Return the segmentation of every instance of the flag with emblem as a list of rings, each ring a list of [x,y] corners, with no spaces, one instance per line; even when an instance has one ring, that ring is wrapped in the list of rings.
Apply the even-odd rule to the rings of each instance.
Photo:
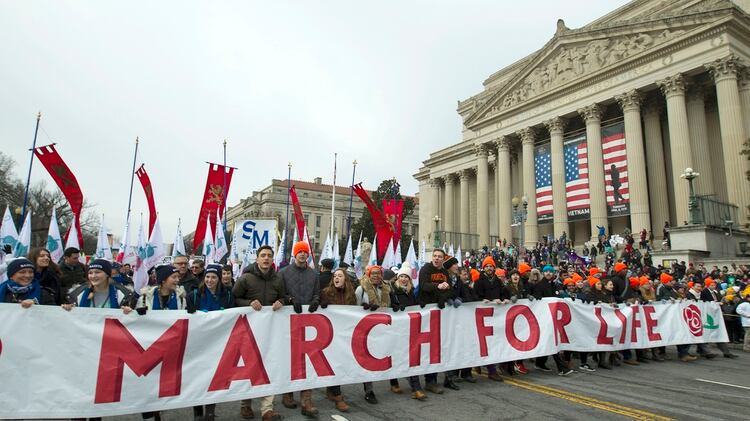
[[[173,247],[172,252],[172,257],[181,256],[188,256],[185,249],[185,245],[181,229],[181,221],[182,220],[178,219],[178,225],[176,233]]]
[[[9,207],[6,206],[6,208],[2,222],[2,225],[0,225],[0,242],[4,248],[5,245],[10,245],[12,251],[15,247],[16,243],[18,240],[18,232],[14,221],[10,212]]]
[[[363,261],[361,244],[362,242],[362,233],[360,230],[360,234],[356,251],[354,254],[354,264],[355,274],[359,280],[363,275],[363,266],[364,268]]]
[[[535,148],[535,184],[536,194],[537,214],[539,223],[552,222],[553,212],[553,200],[551,170],[551,161],[550,144],[545,144]]]
[[[163,260],[166,255],[166,248],[163,239],[162,232],[158,216],[155,221],[148,241],[146,245],[146,250],[144,262],[145,268],[147,270],[159,264]]]
[[[213,238],[212,233],[212,229],[210,226],[205,229],[203,242],[202,255],[205,256],[205,264],[209,264],[214,263],[214,256],[215,250]]]
[[[13,252],[14,257],[23,257],[27,256],[31,245],[31,213],[27,212],[22,228],[18,236],[18,240],[15,245]]]
[[[587,149],[585,134],[584,134],[565,141],[564,148],[565,184],[567,206],[568,220],[571,221],[587,219],[590,217],[590,204]]]
[[[213,258],[215,262],[219,262],[228,252],[228,248],[222,222],[221,219],[217,217],[216,220],[217,223],[215,229],[215,241],[214,256]]]
[[[144,230],[143,219],[141,215],[135,251],[136,257],[136,261],[133,266],[134,276],[133,274],[134,291],[140,291],[147,286],[149,278],[145,264],[145,261],[147,257],[147,242]]]
[[[95,253],[94,257],[98,259],[102,259],[112,261],[113,258],[111,248],[108,241],[107,232],[104,222],[104,216],[102,213],[100,220],[100,227],[97,239],[97,244]]]
[[[58,263],[62,258],[64,253],[62,241],[56,214],[56,209],[53,207],[49,226],[46,246],[50,253],[50,258],[54,263]]]

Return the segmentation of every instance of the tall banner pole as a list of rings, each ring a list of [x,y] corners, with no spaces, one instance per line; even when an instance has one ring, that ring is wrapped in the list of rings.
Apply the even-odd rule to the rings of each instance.
[[[352,186],[354,185],[355,176],[357,163],[356,158],[353,163],[352,181],[350,187],[350,194],[349,209],[347,221],[347,237],[349,237],[351,233],[350,232],[351,226],[352,212],[353,190]]]
[[[334,239],[335,215],[335,202],[336,184],[337,162],[337,153],[334,154],[334,164],[333,183],[332,192],[331,215],[330,236],[333,241],[339,241],[336,239]]]
[[[32,145],[31,154],[27,177],[25,188],[24,198],[21,217],[20,222],[22,225],[25,220],[26,211],[28,202],[28,194],[33,163],[36,146],[37,137],[41,116],[41,112],[38,112],[37,117],[35,131]]]
[[[127,208],[126,225],[129,221],[129,217],[131,212],[132,196],[133,186],[135,174],[137,155],[138,148],[139,144],[139,137],[136,137],[135,144],[135,148],[131,176],[129,193],[128,206]]]
[[[223,180],[223,198],[222,202],[223,210],[223,229],[226,233],[227,226],[226,203],[228,194],[226,190],[227,186],[226,185],[226,164],[227,166],[226,157],[226,152],[227,142],[224,138],[223,147],[223,164],[224,168],[223,175],[224,173]]]
[[[285,232],[289,233],[288,232],[289,213],[290,205],[290,201],[291,179],[291,173],[292,163],[288,161],[288,179],[287,177],[288,182],[287,195],[286,209],[286,213]],[[292,250],[288,246],[288,242],[285,245],[285,255],[287,250]],[[287,236],[285,242],[289,241],[289,236]],[[283,257],[286,259],[286,256]]]

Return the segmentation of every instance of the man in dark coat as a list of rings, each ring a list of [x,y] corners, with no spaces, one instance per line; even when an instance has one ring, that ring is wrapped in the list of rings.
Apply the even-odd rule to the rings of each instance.
[[[419,272],[418,277],[419,281],[417,299],[418,303],[423,307],[427,304],[431,304],[436,303],[441,310],[445,305],[444,297],[443,293],[450,290],[449,278],[447,270],[442,267],[445,259],[445,252],[441,249],[434,249],[432,253],[431,263],[423,265]],[[437,383],[438,373],[425,374],[425,389],[436,394],[443,394],[443,389]]]
[[[556,297],[556,292],[553,283],[556,276],[554,268],[552,265],[547,265],[542,268],[543,278],[532,287],[532,296],[536,299],[541,299],[547,297]],[[559,375],[565,376],[573,372],[563,361],[557,353],[553,355],[553,359],[556,365]],[[545,371],[551,371],[546,365],[548,357],[546,356],[536,358],[535,364],[536,368]]]

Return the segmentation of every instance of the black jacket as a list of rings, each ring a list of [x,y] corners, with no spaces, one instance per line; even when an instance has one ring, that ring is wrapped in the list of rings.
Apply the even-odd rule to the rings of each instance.
[[[555,289],[552,283],[545,278],[543,278],[534,285],[531,291],[531,295],[533,295],[535,299],[540,299],[546,297],[555,297],[556,293]]]
[[[426,264],[420,269],[418,277],[419,281],[417,300],[419,304],[429,304],[433,303],[444,302],[447,294],[451,292],[450,290],[442,291],[438,289],[438,285],[443,282],[448,282],[448,274],[446,270],[442,268],[437,268],[431,263]]]
[[[192,272],[188,271],[184,278],[180,279],[179,285],[183,287],[186,293],[186,294],[190,294],[193,289],[197,288],[200,284],[200,280],[194,276]]]
[[[189,312],[199,311],[207,309],[200,308],[201,300],[207,293],[205,285],[194,289],[189,293],[187,295],[186,305]],[[215,296],[218,305],[220,305],[222,309],[226,309],[234,307],[234,298],[231,290],[227,288],[220,282],[218,282]]]
[[[402,307],[406,307],[416,305],[418,304],[417,300],[414,295],[414,291],[407,292],[399,287],[393,286],[390,293],[391,301],[391,305],[396,304]]]
[[[332,272],[330,271],[321,271],[318,275],[319,288],[321,291],[330,285],[330,284],[332,277]]]
[[[493,300],[498,299],[502,300],[511,298],[507,295],[507,291],[501,281],[494,275],[490,278],[486,276],[483,272],[475,284],[474,291],[478,300]]]
[[[258,267],[257,263],[254,263],[237,281],[232,290],[232,293],[236,306],[240,307],[249,306],[251,302],[257,299],[263,306],[271,305],[277,300],[286,305],[284,297],[285,295],[284,284],[278,272],[276,272],[272,266],[267,273],[263,274]]]
[[[42,287],[49,289],[53,293],[55,302],[58,305],[62,304],[67,301],[65,301],[65,296],[63,293],[60,280],[57,274],[52,270],[52,269],[48,268],[41,273],[35,272],[35,277],[39,282]]]

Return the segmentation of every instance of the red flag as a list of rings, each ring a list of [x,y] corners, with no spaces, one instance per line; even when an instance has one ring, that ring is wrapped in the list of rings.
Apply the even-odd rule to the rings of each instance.
[[[381,211],[377,208],[366,190],[362,187],[361,182],[352,186],[353,191],[357,194],[367,207],[371,215],[377,236],[377,249],[378,260],[382,259],[385,254],[388,244],[393,235],[393,231],[390,225]]]
[[[301,240],[305,238],[305,222],[304,218],[298,198],[294,184],[289,190],[290,199],[293,207],[294,215],[296,223],[296,227],[298,232],[298,238]]]
[[[394,248],[401,239],[404,200],[383,200],[382,205],[386,220],[391,228],[393,235]]]
[[[214,219],[218,213],[219,218],[223,217],[224,205],[229,189],[234,168],[210,163],[209,168],[204,195],[198,221],[193,240],[193,250],[194,254],[198,250],[198,246],[203,242],[206,228],[210,222],[212,231],[216,220]],[[226,190],[223,188],[226,180]],[[211,215],[211,221],[209,221],[209,215]]]
[[[76,178],[56,150],[54,144],[43,146],[34,149],[34,153],[56,183],[68,201],[72,211],[75,216],[75,227],[78,234],[80,248],[83,248],[83,237],[80,225],[80,219],[83,202],[83,195]],[[70,229],[66,235],[66,241]]]
[[[143,163],[136,172],[136,174],[142,186],[148,203],[149,211],[149,230],[148,232],[150,237],[155,223],[157,218],[157,215],[151,182]]]

